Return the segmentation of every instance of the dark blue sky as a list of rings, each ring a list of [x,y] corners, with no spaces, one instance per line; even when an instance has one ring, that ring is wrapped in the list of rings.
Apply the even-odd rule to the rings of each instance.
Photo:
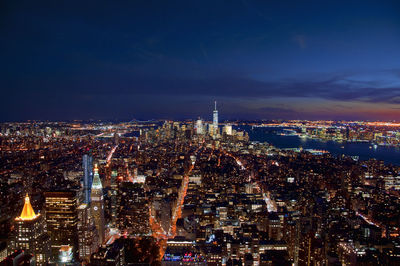
[[[0,121],[36,119],[63,120],[68,119],[195,118],[199,116],[210,120],[214,98],[219,102],[220,118],[225,119],[241,118],[258,119],[280,118],[289,119],[400,119],[400,1],[266,1],[204,1],[20,1],[6,1],[0,2],[0,82],[1,94]]]

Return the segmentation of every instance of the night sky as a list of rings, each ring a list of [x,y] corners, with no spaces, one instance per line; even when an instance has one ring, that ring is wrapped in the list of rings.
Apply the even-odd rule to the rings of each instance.
[[[286,1],[282,0],[270,1],[221,1],[217,0],[153,1],[23,1],[5,0],[0,2],[0,86],[1,92],[0,121],[92,119],[177,119],[202,117],[211,120],[214,99],[218,101],[220,119],[335,119],[400,120],[400,1],[338,1]]]

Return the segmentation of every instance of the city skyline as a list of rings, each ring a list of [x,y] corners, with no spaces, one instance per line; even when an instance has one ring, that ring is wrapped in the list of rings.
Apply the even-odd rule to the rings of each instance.
[[[49,1],[34,4],[28,1],[3,3],[0,32],[6,41],[0,44],[1,69],[0,84],[2,96],[0,121],[99,119],[105,120],[158,119],[186,119],[200,116],[208,119],[213,100],[218,101],[222,119],[335,119],[358,120],[394,120],[400,118],[400,66],[397,59],[400,58],[399,3],[395,1],[364,1],[362,5],[354,1],[336,1],[332,3],[288,1],[283,3],[247,1],[236,1],[229,4],[214,1],[165,3],[155,2],[108,3],[103,1],[57,5]]]
[[[334,121],[238,121],[234,123],[219,123],[219,109],[214,104],[212,122],[167,120],[162,123],[145,121],[110,123],[81,123],[77,121],[60,123],[5,123],[0,126],[1,176],[0,181],[1,218],[0,262],[6,265],[29,263],[33,265],[61,264],[76,265],[127,265],[138,263],[145,265],[173,265],[191,262],[202,265],[396,265],[400,262],[399,235],[400,200],[399,123],[355,121],[351,123]]]
[[[400,0],[272,1],[265,0],[139,1],[3,1],[0,5],[0,91],[0,265],[58,265],[117,266],[134,265],[167,266],[175,265],[220,266],[400,265]]]

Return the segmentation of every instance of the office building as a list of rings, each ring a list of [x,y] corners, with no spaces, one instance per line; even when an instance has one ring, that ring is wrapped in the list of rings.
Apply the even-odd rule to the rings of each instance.
[[[25,203],[22,211],[20,216],[15,219],[15,236],[11,244],[11,250],[22,250],[29,254],[33,254],[35,260],[37,265],[47,265],[50,259],[50,239],[46,231],[45,221],[40,213],[36,214],[33,209],[31,205],[30,200],[27,194],[25,198]]]
[[[277,240],[281,240],[282,238],[282,228],[280,219],[276,212],[270,212],[268,215],[268,234],[270,239]]]
[[[90,255],[97,251],[98,246],[98,233],[94,223],[94,220],[91,214],[91,210],[88,205],[83,203],[83,204],[79,205],[77,209],[78,219],[78,223],[77,227],[78,233],[79,261],[87,261],[90,259]]]
[[[113,170],[111,174],[111,191],[110,189],[111,197],[111,224],[114,228],[116,226],[117,214],[117,198],[118,190],[117,175],[117,171]]]
[[[224,130],[223,131],[226,135],[231,136],[232,134],[232,125],[228,124],[224,126]]]
[[[213,112],[213,128],[214,132],[213,137],[216,138],[218,133],[218,116],[217,103],[215,100],[215,108]]]
[[[48,231],[51,238],[51,243],[52,255],[54,259],[58,259],[61,246],[65,246],[67,245],[71,246],[75,257],[77,253],[78,249],[77,224],[78,223],[77,208],[77,202],[76,193],[72,191],[59,191],[55,192],[44,192],[45,197],[46,219]]]
[[[200,134],[198,135],[204,134],[204,130],[203,121],[200,119],[199,118],[196,122],[195,131],[196,129],[196,134]]]
[[[90,202],[90,193],[92,184],[93,176],[93,157],[90,155],[85,154],[83,157],[83,169],[84,173],[83,180],[83,202],[87,204],[91,203]]]
[[[96,163],[94,170],[94,175],[91,192],[91,210],[94,221],[96,227],[98,232],[99,240],[100,245],[103,244],[105,236],[105,227],[104,208],[103,187],[100,179],[98,171],[97,164]]]

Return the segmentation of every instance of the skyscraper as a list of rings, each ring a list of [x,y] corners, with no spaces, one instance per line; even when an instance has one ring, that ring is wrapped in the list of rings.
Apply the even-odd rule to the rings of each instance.
[[[83,157],[83,169],[84,173],[83,180],[83,202],[87,204],[91,203],[90,202],[90,193],[92,184],[93,176],[93,157],[90,155],[85,154]]]
[[[199,118],[196,122],[196,127],[195,125],[196,133],[197,134],[203,134],[204,132],[203,125],[203,121],[200,119]]]
[[[76,193],[72,191],[58,191],[56,192],[45,192],[46,219],[48,231],[51,238],[51,245],[53,258],[58,258],[59,253],[61,246],[65,246],[67,245],[71,246],[75,257],[78,250],[77,223],[78,219],[77,214],[77,204]]]
[[[104,241],[105,235],[105,222],[104,213],[103,190],[102,185],[98,172],[97,164],[96,163],[94,170],[94,175],[91,192],[91,209],[95,224],[98,232],[99,238],[99,242],[101,245]]]
[[[218,112],[217,107],[217,103],[215,100],[215,108],[213,112],[213,125],[216,129],[218,126]]]
[[[77,208],[78,218],[78,226],[77,224],[78,233],[79,259],[82,261],[89,261],[90,255],[96,251],[98,247],[98,239],[97,230],[95,226],[93,217],[92,217],[90,208],[87,204],[83,203]]]
[[[218,116],[217,103],[215,100],[215,108],[213,112],[213,128],[214,132],[213,136],[215,139],[218,133]]]
[[[232,125],[228,124],[225,125],[223,130],[225,134],[229,136],[232,135]]]
[[[36,215],[30,203],[29,195],[26,195],[25,199],[25,203],[22,211],[20,216],[15,219],[15,237],[11,245],[11,249],[20,249],[32,254],[35,256],[36,264],[39,265],[45,265],[49,262],[50,256],[50,239],[45,230],[45,224],[43,218],[40,213]]]
[[[111,191],[110,189],[111,197],[111,223],[114,228],[116,226],[117,212],[117,196],[118,192],[117,175],[117,171],[115,170],[113,170],[111,174]]]

